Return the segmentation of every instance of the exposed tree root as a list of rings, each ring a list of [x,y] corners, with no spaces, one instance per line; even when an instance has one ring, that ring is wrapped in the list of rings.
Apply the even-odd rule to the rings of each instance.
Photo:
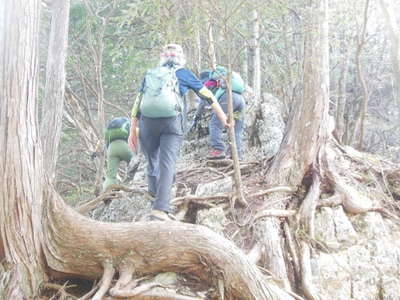
[[[228,167],[230,167],[229,168],[233,166],[233,164],[232,160],[228,159],[219,159],[215,160],[207,160],[207,164],[212,166],[216,166],[221,167],[221,166]]]
[[[305,295],[308,300],[316,300],[320,299],[316,293],[314,285],[312,283],[312,275],[310,259],[310,249],[308,243],[304,241],[300,241],[301,253],[301,280],[303,291]]]
[[[343,201],[342,200],[341,196],[337,194],[334,194],[334,195],[328,198],[324,199],[319,199],[317,205],[317,207],[331,207],[341,205]]]
[[[224,298],[224,284],[223,280],[219,279],[218,280],[218,289],[220,300],[224,300],[225,296]]]
[[[280,217],[284,218],[288,217],[293,216],[298,212],[294,210],[285,210],[273,209],[269,209],[267,210],[263,210],[257,213],[254,217],[253,221],[255,221],[260,218],[267,217]]]
[[[146,194],[146,190],[136,189],[132,189],[118,184],[114,184],[109,187],[106,191],[94,199],[88,201],[82,204],[75,208],[78,212],[84,215],[85,215],[91,211],[98,206],[101,202],[106,200],[118,198],[121,196],[118,191],[131,192],[132,194],[132,192],[140,194]]]
[[[118,290],[123,288],[127,286],[132,280],[134,272],[134,266],[131,260],[125,260],[120,264],[119,269],[119,278],[112,289],[110,290],[110,294],[113,295],[113,290]]]
[[[160,227],[158,222],[112,223],[94,221],[84,217],[64,204],[53,191],[49,185],[48,195],[43,198],[49,200],[44,219],[46,230],[44,234],[46,241],[44,251],[49,267],[59,272],[70,274],[79,274],[88,278],[96,278],[103,273],[102,282],[96,296],[100,298],[109,288],[114,272],[111,262],[120,270],[121,276],[129,278],[133,266],[136,275],[140,276],[168,271],[192,275],[211,286],[215,286],[214,278],[220,278],[224,281],[225,299],[267,300],[272,298],[281,299],[291,299],[289,295],[266,281],[262,274],[233,243],[214,232],[204,227],[178,222],[169,222]],[[118,267],[118,261],[131,261],[132,267]],[[106,261],[110,261],[102,269],[101,265]],[[124,284],[129,280],[124,279],[119,283]]]
[[[113,288],[114,289],[110,290],[110,294],[115,297],[125,298],[134,297],[138,295],[142,294],[150,290],[155,287],[165,287],[161,284],[156,282],[151,282],[132,288],[117,289]]]
[[[200,175],[207,173],[210,174],[214,173],[218,175],[223,177],[227,177],[227,174],[226,174],[215,168],[209,167],[202,167],[204,168],[199,167],[201,168],[196,168],[192,169],[184,170],[177,173],[177,177],[181,177],[186,178],[193,176]]]
[[[306,235],[313,240],[315,236],[314,222],[315,212],[317,203],[320,196],[320,183],[319,176],[315,170],[312,177],[313,180],[310,188],[300,207],[298,217],[298,225],[299,229],[297,231],[300,235],[298,238],[300,246],[300,257],[301,283],[303,292],[308,300],[314,300],[319,299],[315,290],[315,288],[312,282],[312,275],[310,259],[310,249],[304,235]]]
[[[171,289],[166,289],[156,288],[156,289],[145,291],[139,294],[132,297],[126,297],[123,299],[128,300],[206,300],[206,298],[201,297],[197,297],[182,295],[179,294],[175,291]],[[113,300],[122,299],[119,297],[115,297],[111,298],[107,297],[109,298],[105,298],[105,300]]]
[[[63,285],[56,284],[52,283],[46,283],[42,286],[46,289],[50,289],[58,291],[57,292],[51,299],[73,299],[77,299],[76,297],[72,295],[65,291],[68,288],[72,286],[67,286],[67,282]],[[58,298],[55,298],[56,297]]]
[[[232,197],[230,196],[232,195],[224,194],[220,194],[216,195],[203,197],[189,195],[175,198],[171,200],[171,204],[177,206],[178,206],[185,202],[188,203],[193,202],[200,203],[204,203],[204,205],[211,205],[211,207],[215,206],[207,202],[207,201],[216,200],[225,200],[225,201]]]
[[[266,267],[281,284],[284,289],[290,291],[291,289],[290,283],[287,274],[287,270],[284,258],[284,252],[280,242],[282,238],[280,229],[280,225],[276,218],[266,218],[256,222],[255,231],[255,237],[265,250],[263,253],[265,254]]]
[[[110,288],[111,284],[113,278],[115,273],[115,269],[110,261],[106,260],[103,265],[104,270],[103,275],[99,284],[99,286],[98,290],[94,296],[93,296],[92,300],[101,300]]]
[[[296,281],[297,281],[301,278],[300,273],[300,267],[299,256],[296,245],[289,227],[287,220],[285,220],[284,225],[285,240],[289,249],[290,257],[290,259],[292,263],[294,271],[294,276]]]
[[[77,207],[76,208],[77,211],[82,214],[85,215],[89,212],[95,208],[103,201],[108,199],[112,199],[117,198],[119,197],[117,193],[113,191],[108,191],[110,192],[106,192],[100,195],[94,199],[90,200],[89,201],[82,204]]]
[[[260,260],[264,251],[263,246],[259,244],[261,243],[256,242],[254,246],[252,248],[247,255],[247,256],[252,263],[257,264]]]
[[[336,154],[333,148],[328,148],[323,162],[325,166],[327,179],[328,178],[335,190],[335,195],[326,200],[320,201],[319,205],[342,204],[347,213],[358,214],[373,211],[378,212],[387,217],[399,222],[399,217],[382,207],[379,207],[373,203],[371,199],[365,195],[369,191],[364,188],[366,192],[360,192],[362,186],[358,185],[356,189],[351,185],[356,185],[356,183],[351,184],[351,177],[349,176],[345,178],[340,175],[335,165],[335,161]],[[344,147],[346,155],[362,166],[366,163],[366,156],[359,152],[348,147]],[[368,168],[369,170],[373,169],[369,164]],[[379,173],[381,169],[374,170]],[[343,148],[340,149],[344,152]],[[383,196],[383,191],[381,193]]]
[[[266,190],[259,191],[259,192],[248,195],[247,197],[250,198],[263,196],[271,193],[278,192],[282,192],[293,193],[295,190],[293,188],[286,186],[279,186],[271,188],[270,188]]]
[[[315,171],[312,177],[313,179],[312,184],[306,196],[303,201],[299,210],[298,218],[298,222],[300,230],[307,233],[313,240],[315,236],[314,222],[315,212],[317,203],[320,196],[320,182],[318,174]]]

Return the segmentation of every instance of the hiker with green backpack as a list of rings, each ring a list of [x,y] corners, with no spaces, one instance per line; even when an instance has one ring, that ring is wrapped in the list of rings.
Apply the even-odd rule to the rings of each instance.
[[[118,170],[121,162],[125,161],[128,165],[134,155],[130,148],[127,142],[129,136],[130,128],[130,122],[129,118],[123,117],[118,117],[109,121],[105,131],[105,138],[107,150],[107,164],[106,175],[105,180],[103,184],[103,191],[107,190],[107,188],[114,184],[118,184],[117,175]]]
[[[175,166],[184,135],[184,123],[186,116],[186,101],[185,96],[189,89],[193,90],[198,96],[208,101],[222,125],[228,127],[227,118],[212,92],[204,86],[202,82],[189,70],[184,67],[186,60],[181,46],[176,44],[169,44],[164,47],[161,53],[159,66],[147,71],[139,92],[132,109],[131,120],[132,124],[128,141],[131,148],[135,151],[138,146],[138,139],[147,160],[148,193],[154,197],[150,219],[163,221],[174,219],[170,212],[170,205],[171,191],[175,174]],[[135,128],[139,126],[139,139]]]
[[[239,73],[232,72],[232,78],[231,82],[232,86],[232,100],[235,124],[234,122],[234,128],[237,152],[240,160],[242,157],[242,139],[244,127],[245,102],[242,94],[245,90],[245,84]],[[227,69],[221,66],[217,66],[215,70],[206,70],[201,72],[200,76],[205,85],[214,93],[217,100],[225,113],[228,111],[228,99],[226,91],[226,83],[225,79],[227,75]],[[225,145],[222,139],[222,135],[224,127],[219,120],[215,113],[212,113],[209,125],[209,141],[211,148],[209,155],[206,157],[209,159],[221,159],[225,158]],[[191,129],[195,128],[199,120],[204,109],[204,103],[200,103],[196,111],[194,120]]]

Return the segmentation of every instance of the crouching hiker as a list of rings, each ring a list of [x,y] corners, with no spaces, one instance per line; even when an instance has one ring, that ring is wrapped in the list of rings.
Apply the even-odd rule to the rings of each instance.
[[[105,131],[105,136],[107,151],[107,158],[106,165],[107,163],[106,175],[105,180],[103,184],[103,191],[107,190],[107,188],[114,184],[118,183],[117,177],[117,173],[121,162],[124,161],[129,165],[129,163],[133,157],[133,153],[130,148],[127,142],[129,136],[130,128],[130,120],[125,117],[118,117],[111,120],[108,124]]]
[[[240,160],[242,157],[242,140],[244,127],[245,102],[242,94],[246,88],[243,80],[239,74],[233,71],[232,76],[232,101],[234,116],[234,129],[236,144],[236,149]],[[226,83],[225,79],[227,75],[227,69],[221,66],[217,66],[216,70],[210,73],[210,79],[204,84],[207,86],[214,86],[212,90],[216,97],[224,112],[228,112],[228,94],[226,91]],[[216,115],[212,114],[209,126],[210,137],[209,142],[212,149],[211,150],[208,156],[209,159],[219,159],[225,157],[225,144],[222,138],[222,134],[224,127],[221,123]],[[228,155],[231,156],[230,149],[228,149]]]
[[[189,89],[193,90],[198,96],[208,101],[223,126],[228,127],[227,117],[211,91],[205,87],[201,81],[189,70],[184,67],[186,61],[181,45],[169,44],[162,49],[159,67],[148,70],[143,81],[139,94],[134,103],[131,116],[131,127],[128,141],[131,148],[135,151],[138,145],[138,137],[135,128],[139,126],[139,141],[147,161],[148,192],[154,196],[150,220],[170,220],[175,218],[170,214],[170,207],[171,191],[174,180],[176,163],[184,135],[184,121],[186,117],[186,100],[185,96]]]

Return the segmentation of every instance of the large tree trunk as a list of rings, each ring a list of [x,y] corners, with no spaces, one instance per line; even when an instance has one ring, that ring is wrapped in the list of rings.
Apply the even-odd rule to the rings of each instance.
[[[49,42],[47,63],[46,70],[46,77],[45,96],[43,102],[41,127],[40,131],[44,158],[44,165],[45,169],[51,181],[54,181],[56,174],[55,170],[58,156],[58,142],[60,138],[62,126],[62,119],[64,104],[65,78],[65,63],[67,51],[68,37],[69,10],[70,6],[69,0],[54,0],[51,4],[52,13],[50,38]]]
[[[304,19],[306,23],[304,27],[305,37],[305,55],[304,68],[303,97],[295,102],[285,136],[283,140],[279,151],[268,170],[265,179],[271,186],[288,186],[295,190],[300,186],[305,175],[316,162],[319,151],[326,141],[328,120],[329,86],[328,26],[327,19],[327,0],[313,0],[306,9]],[[282,280],[286,288],[290,287],[284,258],[284,253],[281,244],[275,240],[282,236],[280,223],[278,219],[270,221],[258,221],[258,234],[264,234],[263,241],[267,256],[267,266],[273,274]],[[278,202],[277,209],[287,208],[288,202],[283,200],[288,198],[288,193],[281,192],[272,195],[265,199],[265,204]]]
[[[328,123],[329,85],[329,64],[328,37],[327,12],[325,12],[326,0],[315,0],[310,2],[309,8],[307,8],[305,20],[308,20],[305,26],[306,33],[305,42],[305,53],[303,89],[303,97],[294,103],[295,107],[292,110],[285,136],[279,151],[267,173],[266,180],[273,185],[286,185],[297,187],[301,182],[306,172],[314,162],[321,145],[325,142]]]
[[[0,170],[1,174],[0,199],[0,230],[4,262],[11,275],[3,293],[4,299],[24,299],[33,297],[37,293],[40,284],[44,279],[44,266],[41,254],[41,219],[43,171],[40,142],[37,132],[36,103],[38,60],[37,56],[40,12],[40,1],[5,0],[3,14],[0,19],[4,20],[4,32],[2,32],[0,43],[1,78],[0,101]]]

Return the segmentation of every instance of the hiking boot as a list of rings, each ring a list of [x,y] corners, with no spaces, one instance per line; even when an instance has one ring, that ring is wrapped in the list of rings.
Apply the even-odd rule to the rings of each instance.
[[[224,151],[216,149],[212,149],[207,157],[207,159],[224,159],[225,157]]]
[[[167,212],[159,210],[152,210],[150,214],[149,219],[151,221],[173,221],[177,219],[174,216]]]

